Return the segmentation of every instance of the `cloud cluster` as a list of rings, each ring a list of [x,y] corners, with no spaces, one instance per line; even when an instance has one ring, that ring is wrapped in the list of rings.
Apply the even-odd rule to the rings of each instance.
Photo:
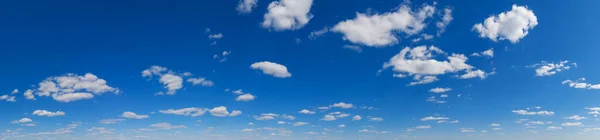
[[[435,11],[434,7],[430,5],[425,5],[414,12],[408,5],[401,5],[397,11],[370,15],[369,14],[357,13],[355,18],[337,23],[330,31],[341,33],[345,36],[342,38],[356,44],[374,47],[384,47],[398,43],[398,38],[396,33],[404,33],[408,35],[416,34],[422,31],[426,25],[425,21],[432,16]]]
[[[117,88],[112,87],[108,85],[106,80],[98,78],[97,76],[91,73],[87,73],[82,76],[70,73],[62,76],[49,77],[44,80],[38,84],[38,88],[34,90],[27,90],[24,94],[25,98],[32,100],[36,100],[35,95],[40,96],[51,96],[55,100],[61,102],[68,102],[86,99],[90,99],[94,97],[94,95],[101,95],[104,93],[110,93],[119,94],[121,91]]]
[[[187,72],[181,73],[177,73],[165,67],[157,66],[151,66],[151,67],[147,69],[142,71],[142,77],[148,78],[152,78],[155,76],[159,76],[159,82],[165,86],[163,87],[167,89],[167,92],[159,92],[155,94],[157,95],[173,95],[177,93],[175,92],[183,87],[184,77],[188,77],[192,75],[191,73]],[[194,85],[208,86],[207,87],[213,86],[214,84],[213,82],[207,79],[202,77],[192,78],[191,77],[186,80]]]
[[[591,84],[584,82],[587,80],[584,78],[580,78],[578,79],[573,81],[571,80],[566,80],[561,83],[563,84],[567,84],[569,87],[581,89],[600,89],[600,84]]]
[[[521,39],[525,37],[529,32],[529,30],[534,28],[538,23],[537,18],[533,12],[533,11],[524,6],[513,5],[511,11],[503,12],[498,15],[494,15],[489,17],[482,23],[478,23],[473,26],[473,30],[479,33],[480,38],[488,38],[494,41],[508,39],[512,44],[517,43]]]
[[[566,61],[561,61],[557,63],[542,61],[541,63],[535,64],[526,67],[535,68],[536,76],[550,76],[562,71],[568,70],[572,67],[569,64],[569,61],[565,60]],[[576,63],[570,63],[572,65],[576,67],[577,66]]]
[[[268,7],[268,12],[264,16],[264,20],[262,23],[262,27],[270,29],[274,29],[275,31],[299,29],[306,25],[313,16],[309,13],[313,2],[313,0],[281,0],[275,1],[270,3]]]
[[[34,110],[36,111],[32,112],[33,115],[44,116],[50,117],[59,116],[63,116],[67,113],[61,111],[51,112],[52,111],[42,110]]]

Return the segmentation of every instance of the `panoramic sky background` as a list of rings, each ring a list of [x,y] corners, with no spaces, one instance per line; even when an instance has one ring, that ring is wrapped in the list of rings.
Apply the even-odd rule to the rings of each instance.
[[[86,1],[75,0],[49,1],[0,1],[0,74],[0,139],[171,139],[176,140],[197,139],[216,140],[261,139],[313,139],[336,140],[358,139],[373,140],[401,139],[422,140],[504,140],[508,139],[547,140],[577,139],[582,140],[600,139],[600,74],[598,38],[600,16],[595,9],[599,1],[585,0],[576,2],[564,1],[513,0],[495,1],[467,0],[463,1],[349,0],[184,0],[176,1],[120,0]]]

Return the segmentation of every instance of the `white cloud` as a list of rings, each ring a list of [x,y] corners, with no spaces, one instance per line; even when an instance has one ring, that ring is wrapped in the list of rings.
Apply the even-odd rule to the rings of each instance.
[[[258,62],[254,63],[249,67],[256,70],[260,70],[265,74],[271,75],[278,78],[288,78],[292,76],[292,74],[288,72],[288,70],[286,66],[279,64],[267,61],[261,61],[263,62]]]
[[[242,129],[241,132],[253,132],[255,130],[253,129],[245,128],[247,129]]]
[[[32,100],[36,100],[36,99],[33,93],[33,90],[29,89],[24,92],[24,97],[25,95],[26,99]]]
[[[502,125],[498,124],[492,124],[489,126],[494,127],[498,127]]]
[[[39,96],[51,96],[57,101],[64,102],[68,102],[85,99],[89,99],[93,98],[93,94],[98,95],[111,92],[118,95],[121,91],[117,88],[112,87],[108,85],[106,80],[98,78],[95,74],[87,73],[82,76],[70,73],[63,76],[49,77],[43,81],[39,83],[39,87],[35,90],[29,90],[24,93],[27,99],[35,100],[33,93],[34,92]]]
[[[295,120],[295,117],[294,116],[283,114],[285,115],[280,116],[283,118],[289,120]]]
[[[232,116],[237,116],[242,114],[242,111],[238,110],[234,110],[228,115],[230,116],[234,117]]]
[[[147,115],[139,115],[133,112],[128,111],[123,113],[122,113],[121,117],[127,118],[130,119],[145,119],[150,117]]]
[[[566,61],[561,61],[557,63],[543,61],[540,63],[531,65],[526,67],[535,68],[536,76],[550,76],[562,71],[569,70],[571,67],[567,64],[569,64],[569,61],[565,60]],[[576,64],[574,63],[570,63],[574,65]]]
[[[343,48],[351,50],[359,53],[362,52],[362,48],[360,46],[352,45],[344,45]]]
[[[572,116],[566,118],[572,120],[578,120],[576,121],[587,119],[586,117],[578,116],[579,115],[576,115]]]
[[[255,8],[257,5],[257,1],[259,0],[240,0],[238,6],[237,4],[236,10],[241,13],[251,13],[253,8]]]
[[[549,126],[549,128],[548,126],[546,130],[559,130],[563,128],[561,127],[553,126]]]
[[[491,57],[489,58],[494,57],[494,52],[493,48],[491,48],[489,49],[484,51],[480,53],[474,53],[470,55],[473,56],[482,56],[489,57]]]
[[[172,74],[164,74],[164,76],[163,74],[159,80],[159,81],[166,86],[164,87],[168,89],[167,95],[173,95],[175,94],[177,90],[181,89],[183,86],[183,78],[179,76]]]
[[[33,122],[31,119],[27,118],[23,118],[21,119],[12,121],[10,122],[14,124],[19,123],[28,123]]]
[[[204,115],[207,110],[208,112],[208,109],[202,108],[197,108],[191,107],[189,108],[175,109],[159,110],[160,113],[167,114],[179,115],[195,117]]]
[[[560,124],[563,126],[569,127],[578,126],[582,126],[582,123],[580,122],[567,122]]]
[[[373,117],[368,119],[372,120],[370,121],[383,121],[383,118],[379,117]]]
[[[297,113],[306,114],[314,114],[317,112],[313,111],[310,111],[306,109],[304,109],[300,111]]]
[[[574,81],[570,80],[566,80],[561,83],[563,84],[567,84],[570,86],[568,87],[583,89],[600,89],[600,84],[593,84],[585,83],[586,78],[579,78],[579,79]]]
[[[308,38],[313,40],[319,37],[324,35],[325,33],[329,32],[329,28],[328,27],[324,27],[324,28],[319,30],[310,32],[309,36],[308,37]]]
[[[208,111],[214,116],[220,117],[224,117],[230,114],[228,113],[230,112],[228,112],[226,107],[224,106],[218,106],[220,107],[216,107]]]
[[[414,127],[417,129],[430,129],[431,127],[431,125],[427,125],[425,126],[420,126]]]
[[[447,92],[453,89],[449,88],[445,88],[435,87],[437,88],[430,89],[429,92],[438,93],[442,93]]]
[[[99,123],[104,124],[115,124],[126,120],[124,119],[103,119],[99,121]]]
[[[158,129],[168,129],[166,130],[171,129],[183,128],[187,128],[186,126],[182,125],[173,125],[169,123],[163,122],[162,123],[152,124],[151,127],[154,127]]]
[[[356,116],[353,116],[352,120],[355,121],[361,120],[362,118],[362,117],[358,115],[354,115]]]
[[[422,121],[437,121],[448,120],[451,118],[445,117],[437,117],[430,116],[420,119]]]
[[[256,99],[254,98],[256,97],[251,94],[245,94],[238,96],[236,99],[236,101],[250,101]]]
[[[278,121],[277,124],[285,124],[285,122],[283,121]]]
[[[223,38],[223,34],[221,33],[217,33],[215,34],[211,34],[207,37],[209,38],[212,39],[222,39]]]
[[[292,124],[294,125],[292,126],[301,126],[309,124],[310,123],[304,122],[296,122]]]
[[[68,102],[80,100],[86,99],[90,99],[94,97],[94,95],[89,93],[65,93],[61,94],[52,94],[52,98],[57,101],[62,102]]]
[[[532,115],[549,116],[553,116],[554,114],[554,112],[552,111],[540,111],[534,112],[536,111],[531,112],[526,110],[513,110],[512,112],[519,115]]]
[[[0,100],[4,100],[10,102],[16,102],[15,96],[3,95],[1,97],[0,95]]]
[[[15,94],[19,92],[19,90],[18,89],[14,89],[11,93],[11,94]]]
[[[242,90],[240,89],[236,90],[231,92],[238,95],[244,94]]]
[[[481,38],[488,38],[494,41],[508,39],[512,44],[516,43],[527,35],[529,30],[534,28],[538,24],[537,19],[534,13],[525,6],[521,6],[513,5],[511,11],[503,12],[496,16],[491,16],[486,19],[483,23],[478,23],[473,26],[473,30],[478,32]]]
[[[336,103],[332,105],[332,107],[336,107],[340,108],[347,109],[354,107],[353,105],[348,103],[340,102],[341,103]]]
[[[264,16],[264,20],[261,25],[265,28],[273,29],[277,31],[284,30],[290,30],[299,29],[306,25],[313,16],[309,13],[313,2],[313,0],[281,0],[275,1],[270,3],[268,7],[268,12]]]
[[[447,57],[448,61],[440,61],[433,59],[437,55],[446,55],[445,52],[434,46],[426,47],[428,46],[419,46],[412,48],[406,47],[398,54],[391,58],[388,62],[384,63],[383,68],[393,67],[393,71],[403,74],[414,75],[414,81],[408,85],[424,84],[434,82],[438,80],[436,75],[442,75],[448,73],[456,73],[462,71],[467,73],[459,77],[463,79],[478,77],[484,78],[487,74],[480,70],[474,70],[475,67],[465,63],[469,59],[462,54],[453,54]]]
[[[188,82],[192,83],[194,85],[198,85],[210,87],[214,85],[214,83],[213,82],[202,77],[198,77],[200,78],[188,78],[187,81]]]
[[[425,5],[416,11],[411,10],[409,6],[405,5],[401,5],[397,11],[393,12],[388,12],[381,14],[374,14],[372,15],[360,13],[356,13],[356,18],[339,22],[332,28],[331,32],[338,32],[344,35],[343,39],[356,44],[360,44],[373,47],[383,47],[392,45],[398,43],[398,36],[394,33],[404,33],[408,35],[416,34],[422,31],[426,25],[425,20],[433,15],[435,8],[429,5]]]
[[[444,10],[444,14],[440,22],[439,20],[436,24],[437,29],[438,27],[438,36],[445,32],[446,28],[451,21],[453,20],[452,13],[452,9],[448,8],[445,8]]]
[[[65,112],[59,111],[53,112],[45,110],[36,110],[31,114],[41,116],[53,117],[56,116],[64,116],[65,114]]]
[[[465,133],[472,133],[476,131],[472,129],[474,128],[460,128],[460,132]]]
[[[336,126],[340,128],[345,128],[347,126],[343,124]]]
[[[326,115],[321,119],[319,120],[328,121],[333,121],[337,119],[334,115]]]
[[[278,114],[270,113],[265,113],[261,114],[261,116],[254,116],[254,119],[257,120],[272,120],[279,116]]]

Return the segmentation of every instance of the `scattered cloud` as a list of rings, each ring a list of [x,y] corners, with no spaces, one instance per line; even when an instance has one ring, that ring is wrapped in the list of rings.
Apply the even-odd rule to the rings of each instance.
[[[288,30],[292,30],[299,29],[306,25],[313,16],[309,13],[314,0],[280,0],[278,1],[274,1],[270,3],[268,7],[268,12],[264,16],[264,20],[262,23],[262,27],[269,29],[274,29],[275,31]]]
[[[90,99],[94,97],[94,95],[101,95],[105,93],[110,93],[119,94],[121,91],[117,88],[112,87],[108,85],[106,80],[98,78],[97,76],[91,73],[87,73],[82,76],[70,73],[62,76],[49,77],[44,80],[38,84],[38,88],[36,90],[26,91],[25,94],[26,98],[29,99],[34,100],[35,96],[33,93],[34,91],[37,96],[51,96],[55,100],[61,102],[68,102],[86,99]]]
[[[3,95],[1,97],[0,95],[0,100],[4,100],[10,102],[16,102],[15,96]]]
[[[587,119],[586,117],[578,116],[579,115],[576,115],[572,116],[566,118],[572,120],[578,120],[576,121]]]
[[[580,122],[564,122],[566,123],[562,123],[561,125],[567,127],[582,126],[582,123]]]
[[[548,126],[546,130],[559,130],[563,128],[561,127],[553,126],[549,126],[549,128]]]
[[[99,123],[104,124],[115,124],[119,123],[123,121],[125,121],[125,119],[103,119],[99,121]]]
[[[150,117],[147,115],[139,115],[133,112],[128,111],[123,113],[122,113],[121,117],[127,118],[130,119],[145,119]]]
[[[236,99],[236,101],[250,101],[256,99],[254,98],[256,97],[251,94],[245,94],[238,96]]]
[[[158,129],[167,129],[165,130],[174,129],[183,128],[187,128],[186,126],[182,125],[173,125],[169,123],[164,122],[160,123],[153,124],[150,126]]]
[[[28,118],[22,118],[22,119],[12,121],[10,122],[14,124],[21,123],[29,123],[34,121]]]
[[[430,89],[429,92],[438,93],[442,93],[447,92],[453,89],[449,88],[445,88],[435,87],[437,88]]]
[[[453,20],[452,13],[452,9],[450,8],[445,8],[443,12],[444,12],[444,14],[440,21],[436,22],[436,26],[438,29],[437,35],[440,36],[441,36],[442,33],[444,33],[449,23]]]
[[[200,78],[188,78],[187,81],[188,82],[192,83],[194,85],[198,85],[210,87],[214,85],[214,83],[213,82],[202,77],[198,77]]]
[[[330,114],[326,115],[320,120],[327,121],[333,121],[337,119],[334,115],[328,115]]]
[[[234,116],[242,115],[241,114],[243,113],[239,110],[234,110],[228,115],[233,117]]]
[[[199,108],[191,107],[189,108],[175,109],[159,110],[160,113],[167,114],[180,115],[185,116],[189,116],[193,117],[200,116],[204,115],[208,109],[203,108]]]
[[[265,74],[271,75],[278,78],[288,78],[292,76],[292,74],[288,72],[288,70],[286,66],[279,64],[267,61],[261,61],[263,62],[258,62],[254,63],[249,67],[256,70],[260,70]]]
[[[226,107],[224,106],[218,106],[220,107],[216,107],[208,111],[214,116],[220,117],[224,117],[230,114],[228,113],[230,112],[228,112]]]
[[[332,107],[336,107],[340,108],[347,109],[354,107],[353,105],[348,103],[340,102],[341,103],[336,103],[330,106]]]
[[[296,122],[292,124],[294,125],[292,126],[301,126],[309,124],[310,123],[304,122]]]
[[[420,119],[422,121],[443,121],[448,120],[451,118],[445,117],[437,117],[430,116]]]
[[[42,116],[52,117],[57,116],[64,116],[65,114],[65,112],[59,111],[53,112],[45,110],[34,110],[36,111],[32,112],[33,115]]]
[[[332,32],[343,33],[343,40],[347,40],[355,44],[359,44],[374,47],[384,47],[399,43],[398,35],[394,33],[404,33],[408,35],[413,35],[422,31],[426,25],[425,20],[431,17],[436,9],[430,5],[425,5],[414,12],[408,5],[403,4],[397,11],[380,14],[372,14],[356,13],[356,18],[338,22],[331,30]]]
[[[358,115],[354,115],[356,116],[353,116],[352,120],[355,121],[361,120],[362,118],[362,117]]]
[[[373,117],[369,118],[371,121],[383,121],[383,118],[379,117]]]
[[[306,114],[314,114],[317,112],[313,111],[310,111],[306,109],[304,109],[300,111],[297,113]]]
[[[536,76],[550,76],[562,71],[568,70],[572,67],[569,66],[569,61],[565,60],[566,61],[561,61],[557,63],[543,61],[540,63],[534,64],[526,67],[532,68],[535,68]],[[575,66],[575,63],[571,63],[571,64]]]
[[[490,57],[490,58],[494,57],[494,52],[493,48],[491,48],[489,49],[479,53],[474,53],[470,55],[472,56],[479,56]]]
[[[324,35],[324,34],[329,32],[329,28],[328,27],[324,27],[324,28],[319,30],[310,32],[309,36],[307,37],[312,40],[313,40],[319,37]]]
[[[532,115],[549,116],[553,116],[554,114],[554,112],[552,111],[530,111],[532,112],[525,110],[513,110],[512,112],[519,115]]]
[[[579,79],[574,81],[570,80],[566,80],[561,83],[564,84],[568,84],[569,87],[581,89],[600,89],[600,84],[593,84],[585,83],[586,78],[579,78]]]
[[[362,52],[362,48],[360,46],[354,45],[344,45],[343,48],[354,51],[360,53]]]
[[[241,13],[248,14],[246,13],[251,13],[253,8],[255,8],[257,5],[257,1],[259,0],[240,0],[238,6],[237,4],[236,10]]]
[[[494,41],[503,40],[507,39],[514,44],[527,35],[530,29],[533,29],[538,23],[537,18],[533,12],[525,6],[521,6],[513,5],[512,10],[505,12],[500,13],[498,16],[494,15],[489,17],[482,23],[478,23],[473,26],[473,31],[478,32],[481,38],[488,38]]]

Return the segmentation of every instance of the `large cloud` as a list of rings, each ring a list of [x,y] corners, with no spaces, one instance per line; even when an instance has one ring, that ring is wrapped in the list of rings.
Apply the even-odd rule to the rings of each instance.
[[[265,74],[271,75],[278,78],[288,78],[292,76],[293,75],[289,72],[288,71],[286,66],[279,64],[267,61],[261,61],[263,62],[258,62],[254,63],[249,67],[256,70],[260,70]]]
[[[331,30],[333,32],[338,32],[344,35],[344,39],[356,44],[360,44],[375,47],[384,47],[398,43],[398,37],[395,33],[404,33],[408,35],[413,35],[422,31],[426,25],[425,20],[431,17],[435,11],[434,6],[426,5],[414,12],[408,5],[401,5],[397,11],[370,15],[361,13],[357,13],[356,18],[337,23]]]
[[[94,95],[101,95],[104,93],[110,93],[119,94],[121,91],[117,88],[112,87],[108,85],[106,80],[98,78],[97,76],[91,73],[87,73],[82,76],[70,73],[63,76],[51,77],[47,78],[43,81],[38,84],[40,86],[35,90],[27,90],[24,94],[27,99],[35,100],[35,95],[32,93],[35,92],[39,96],[50,96],[57,101],[64,102],[68,102],[86,99],[90,99],[94,97]]]
[[[254,7],[255,8],[257,5],[257,1],[259,0],[240,0],[238,6],[236,8],[237,11],[241,13],[250,13]]]
[[[484,38],[488,38],[494,41],[508,39],[512,44],[516,43],[527,35],[530,29],[533,29],[538,23],[537,18],[533,12],[533,11],[524,6],[513,5],[511,11],[503,12],[496,16],[491,16],[486,19],[483,23],[478,23],[473,26],[473,30],[478,32],[480,37]]]
[[[306,25],[313,16],[309,13],[313,2],[313,0],[282,0],[278,1],[275,1],[269,4],[268,8],[268,12],[264,16],[264,20],[261,25],[265,28],[271,28],[277,31],[284,30],[290,30],[302,28],[305,24]]]
[[[397,72],[394,77],[406,77],[406,75],[414,75],[414,82],[408,85],[424,84],[434,82],[438,80],[436,75],[442,75],[448,73],[457,73],[462,71],[466,73],[458,77],[464,79],[479,77],[480,79],[486,78],[488,74],[480,70],[475,69],[475,67],[465,63],[468,59],[464,54],[453,54],[446,57],[447,60],[442,61],[434,59],[437,55],[446,55],[446,53],[437,47],[432,46],[428,47],[424,46],[419,46],[412,48],[407,47],[401,50],[401,52],[393,57],[387,62],[383,66],[384,69],[391,67],[393,67],[393,71]]]

